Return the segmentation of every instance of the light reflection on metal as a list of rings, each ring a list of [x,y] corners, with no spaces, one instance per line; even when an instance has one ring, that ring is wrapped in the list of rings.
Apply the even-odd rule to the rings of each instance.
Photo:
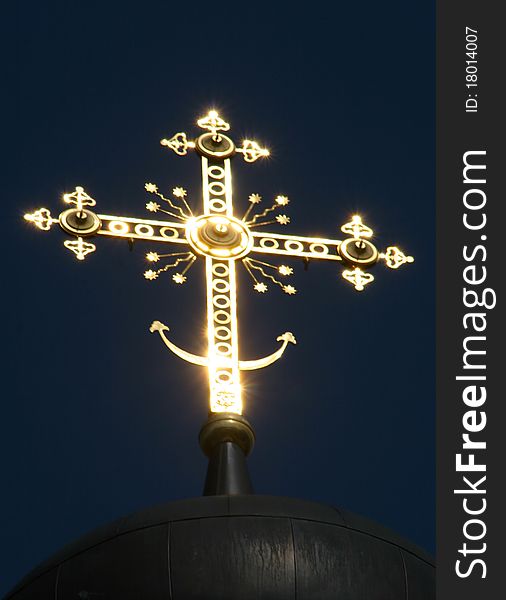
[[[276,339],[282,343],[279,349],[266,357],[249,361],[240,360],[237,315],[236,265],[241,262],[253,281],[254,290],[263,294],[271,283],[290,296],[298,292],[294,286],[279,279],[293,275],[293,268],[285,264],[275,264],[259,259],[264,257],[327,261],[343,264],[342,277],[361,292],[375,277],[365,270],[372,267],[381,259],[392,270],[415,260],[395,246],[389,246],[381,253],[371,241],[373,230],[364,223],[358,214],[340,228],[347,237],[342,240],[317,237],[307,237],[252,230],[272,224],[288,225],[291,217],[282,213],[270,215],[289,204],[288,196],[278,195],[270,206],[252,215],[263,199],[257,192],[249,195],[249,205],[241,220],[234,216],[231,158],[238,152],[248,164],[269,155],[269,151],[252,140],[245,140],[240,147],[222,132],[230,131],[230,125],[215,111],[211,111],[196,122],[206,132],[191,140],[185,132],[180,132],[168,139],[160,140],[162,145],[183,157],[191,148],[201,157],[203,212],[194,215],[186,199],[187,191],[181,187],[172,188],[172,199],[164,195],[155,183],[145,183],[145,191],[157,197],[146,204],[148,212],[167,214],[177,221],[152,220],[110,215],[96,215],[84,207],[96,206],[95,200],[80,187],[63,196],[64,201],[75,205],[75,209],[66,210],[59,219],[62,229],[76,237],[76,241],[66,241],[65,245],[81,260],[96,248],[93,244],[84,241],[83,236],[96,235],[171,244],[182,249],[178,252],[161,253],[150,249],[145,256],[147,260],[158,267],[145,270],[144,278],[154,280],[164,273],[183,264],[184,269],[172,274],[172,282],[181,285],[187,281],[187,273],[198,257],[205,264],[206,278],[208,347],[206,356],[198,356],[182,349],[167,338],[168,327],[156,320],[149,331],[157,332],[168,348],[180,358],[208,369],[211,411],[242,414],[242,390],[239,371],[266,367],[280,358],[289,343],[296,344],[293,333],[287,332]],[[24,217],[42,230],[47,230],[58,220],[51,217],[47,209],[42,208]]]
[[[244,160],[249,163],[255,162],[258,158],[262,158],[270,156],[269,150],[265,148],[261,148],[257,142],[250,140],[244,140],[241,147],[236,147],[236,152],[242,153]]]
[[[201,128],[208,129],[215,137],[218,131],[227,131],[230,129],[230,125],[220,117],[217,111],[211,109],[206,116],[197,120],[197,125]]]
[[[363,223],[361,217],[358,215],[354,215],[349,223],[348,222],[341,227],[341,231],[350,235],[356,239],[363,237],[370,238],[373,234],[373,230],[364,224]]]

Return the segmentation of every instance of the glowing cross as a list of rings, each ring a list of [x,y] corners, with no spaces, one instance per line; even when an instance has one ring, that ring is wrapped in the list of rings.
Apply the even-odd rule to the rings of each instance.
[[[180,187],[173,188],[172,199],[164,197],[155,184],[147,183],[145,189],[157,198],[145,206],[151,212],[162,212],[177,220],[173,221],[151,220],[96,214],[89,209],[97,203],[80,187],[62,197],[65,203],[74,205],[54,220],[47,209],[42,208],[24,217],[44,231],[57,222],[65,232],[78,238],[63,242],[81,261],[97,247],[87,240],[92,236],[98,235],[156,242],[172,245],[181,250],[164,254],[151,251],[145,257],[155,263],[168,257],[169,262],[156,270],[150,269],[144,273],[147,280],[154,280],[169,269],[186,265],[171,277],[175,283],[182,284],[187,280],[186,273],[199,257],[205,262],[207,292],[208,356],[198,356],[182,350],[167,337],[168,327],[158,321],[153,322],[150,331],[157,331],[170,350],[186,361],[208,368],[211,412],[242,413],[240,371],[258,369],[272,364],[282,355],[288,343],[296,343],[293,333],[287,332],[276,338],[282,345],[272,354],[259,360],[245,361],[239,359],[236,295],[236,266],[241,262],[253,280],[255,291],[262,293],[267,291],[267,282],[277,285],[288,295],[296,294],[296,289],[292,285],[282,283],[279,278],[291,275],[294,269],[286,265],[276,266],[253,257],[263,255],[331,261],[345,265],[341,275],[360,291],[375,278],[365,270],[382,259],[388,267],[395,269],[414,260],[392,245],[380,253],[370,240],[374,232],[356,215],[340,229],[347,237],[343,240],[315,238],[256,232],[255,228],[274,223],[286,226],[290,221],[288,216],[278,212],[272,220],[267,216],[289,204],[287,196],[277,196],[272,205],[257,214],[249,216],[262,198],[257,194],[249,195],[249,207],[241,220],[234,215],[231,160],[235,154],[241,154],[247,163],[270,154],[253,141],[245,140],[240,147],[224,134],[231,127],[214,110],[196,123],[205,131],[192,142],[183,131],[160,143],[180,155],[186,155],[191,148],[201,157],[203,208],[199,217],[193,214],[186,200],[186,191]]]

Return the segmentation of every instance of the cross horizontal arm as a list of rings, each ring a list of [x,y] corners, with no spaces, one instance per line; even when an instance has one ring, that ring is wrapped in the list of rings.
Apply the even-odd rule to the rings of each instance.
[[[188,244],[187,240],[185,236],[186,225],[182,223],[142,219],[128,217],[105,215],[97,215],[101,222],[101,227],[95,234],[121,238],[170,243]]]
[[[336,261],[343,261],[337,251],[342,241],[322,238],[297,236],[271,233],[251,232],[254,241],[252,251],[263,254],[279,255],[312,259]]]

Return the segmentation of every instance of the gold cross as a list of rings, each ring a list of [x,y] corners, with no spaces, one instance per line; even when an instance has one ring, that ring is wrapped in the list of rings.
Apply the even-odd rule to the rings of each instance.
[[[188,271],[199,257],[205,262],[207,294],[208,356],[197,356],[178,347],[166,336],[169,328],[159,321],[154,321],[149,331],[157,332],[170,350],[185,360],[209,369],[210,411],[242,414],[240,371],[257,369],[268,366],[280,358],[289,343],[296,343],[294,335],[288,331],[276,338],[281,344],[279,349],[267,357],[249,361],[240,360],[237,319],[236,265],[242,264],[252,278],[254,290],[264,294],[272,283],[288,295],[296,294],[295,286],[280,281],[294,272],[291,266],[267,263],[267,257],[282,257],[329,261],[345,265],[341,275],[360,292],[375,278],[366,270],[382,259],[391,270],[414,260],[392,245],[381,253],[371,241],[374,232],[356,214],[340,228],[347,237],[341,240],[258,232],[256,228],[271,224],[287,225],[291,219],[280,211],[290,202],[286,195],[277,196],[269,207],[252,215],[262,198],[256,193],[250,195],[248,208],[241,220],[234,215],[231,159],[239,153],[248,164],[270,154],[253,140],[244,140],[240,146],[223,133],[231,128],[214,110],[206,116],[196,122],[205,131],[193,141],[183,132],[176,133],[172,138],[161,140],[161,144],[179,155],[186,155],[189,150],[195,151],[201,158],[203,207],[201,215],[194,215],[186,199],[186,189],[175,187],[170,198],[163,195],[154,183],[145,183],[145,190],[156,198],[145,205],[153,213],[164,213],[176,220],[153,220],[98,214],[90,210],[97,202],[80,187],[63,196],[63,201],[74,206],[61,213],[57,220],[51,217],[49,210],[42,208],[24,217],[40,229],[49,230],[54,223],[77,239],[64,241],[64,245],[81,261],[97,248],[87,239],[97,235],[170,244],[177,251],[168,253],[148,252],[145,258],[153,263],[168,259],[160,268],[146,270],[144,277],[153,281],[170,269],[180,269],[171,277],[176,284],[186,283]]]

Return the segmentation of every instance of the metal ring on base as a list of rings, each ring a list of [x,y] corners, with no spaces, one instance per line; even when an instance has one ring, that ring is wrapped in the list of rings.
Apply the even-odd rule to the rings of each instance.
[[[254,430],[248,421],[243,417],[234,413],[227,413],[212,413],[202,428],[199,434],[199,443],[204,453],[209,457],[217,444],[224,442],[233,442],[239,446],[246,456],[250,453],[253,448],[255,440]]]

